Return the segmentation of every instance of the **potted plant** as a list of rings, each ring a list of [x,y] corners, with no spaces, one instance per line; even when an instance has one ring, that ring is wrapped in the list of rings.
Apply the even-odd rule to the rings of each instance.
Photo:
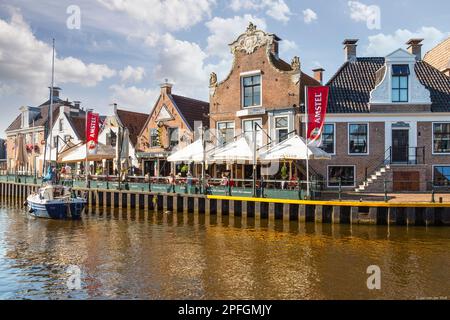
[[[186,177],[187,175],[188,170],[189,172],[189,166],[186,164],[182,165],[182,166],[180,170],[181,174],[182,177]]]
[[[284,163],[281,169],[281,176],[283,180],[286,180],[288,178],[287,169],[286,163]]]

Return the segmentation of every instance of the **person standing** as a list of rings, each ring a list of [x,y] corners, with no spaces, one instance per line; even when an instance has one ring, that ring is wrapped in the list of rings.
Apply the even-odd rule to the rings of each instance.
[[[169,182],[169,194],[170,192],[174,193],[176,192],[175,189],[176,183],[176,179],[174,173],[171,173],[169,176],[168,180]]]

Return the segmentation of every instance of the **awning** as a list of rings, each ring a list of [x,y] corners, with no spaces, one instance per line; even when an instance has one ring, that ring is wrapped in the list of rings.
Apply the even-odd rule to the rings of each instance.
[[[77,147],[70,149],[65,152],[61,153],[58,158],[58,163],[72,163],[81,162],[86,159],[86,143]],[[106,145],[99,143],[97,149],[97,153],[94,155],[88,155],[88,161],[95,161],[110,160],[115,158],[115,148],[111,146]]]
[[[276,145],[260,155],[260,161],[290,160],[305,160],[308,154],[309,159],[331,159],[331,155],[327,153],[321,149],[317,147],[311,146],[307,147],[305,142],[303,138],[299,137],[298,135],[294,135],[294,136]]]
[[[203,143],[201,139],[198,140],[182,149],[175,152],[166,159],[170,162],[185,162],[189,163],[191,162],[200,163],[204,161],[203,156],[204,152],[203,147]],[[206,144],[205,159],[207,162],[209,158],[208,155],[208,151],[213,147],[209,144]]]
[[[234,162],[243,161],[253,161],[253,149],[249,145],[244,137],[243,137],[233,142],[228,144],[223,147],[216,150],[210,155],[210,159],[213,161]]]

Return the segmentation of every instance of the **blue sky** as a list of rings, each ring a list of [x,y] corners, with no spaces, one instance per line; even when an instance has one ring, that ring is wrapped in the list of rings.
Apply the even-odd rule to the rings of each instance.
[[[112,113],[110,104],[117,102],[121,108],[150,113],[159,91],[159,84],[167,79],[174,84],[174,93],[207,100],[209,73],[215,71],[220,79],[226,76],[231,66],[232,58],[227,45],[242,33],[250,20],[259,27],[282,38],[281,57],[289,62],[295,54],[300,57],[303,71],[309,73],[317,65],[326,69],[325,79],[330,78],[343,62],[342,40],[346,38],[359,38],[358,56],[383,56],[400,47],[411,37],[425,37],[423,52],[427,51],[450,34],[448,18],[450,3],[446,0],[412,1],[363,0],[359,1],[336,0],[149,0],[36,0],[2,0],[0,7],[0,101],[3,115],[0,119],[0,136],[18,113],[18,108],[23,105],[36,105],[47,100],[50,78],[51,39],[55,37],[57,49],[56,82],[63,90],[62,97],[81,101],[84,107],[94,108],[104,114]],[[72,15],[66,11],[73,4],[80,9],[80,29],[67,28],[67,19]]]

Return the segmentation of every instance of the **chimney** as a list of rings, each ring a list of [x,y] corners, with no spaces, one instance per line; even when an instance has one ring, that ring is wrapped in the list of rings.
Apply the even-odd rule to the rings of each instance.
[[[173,85],[169,83],[168,82],[168,78],[167,80],[166,78],[165,83],[161,84],[161,94],[169,95],[171,94]]]
[[[345,39],[343,43],[344,47],[345,59],[345,61],[349,61],[351,62],[356,60],[357,54],[357,43],[359,39]]]
[[[425,39],[417,38],[412,38],[414,39],[410,39],[406,44],[408,45],[407,50],[410,54],[415,55],[417,61],[418,61],[422,60],[422,56],[421,49],[422,45],[421,42]]]
[[[60,96],[60,94],[61,88],[57,87],[53,87],[53,98],[59,98]],[[50,91],[50,95],[51,93],[51,87],[48,87]]]
[[[323,74],[325,70],[323,68],[319,67],[320,68],[316,68],[312,70],[314,73],[314,79],[321,83],[322,85],[323,81]]]

